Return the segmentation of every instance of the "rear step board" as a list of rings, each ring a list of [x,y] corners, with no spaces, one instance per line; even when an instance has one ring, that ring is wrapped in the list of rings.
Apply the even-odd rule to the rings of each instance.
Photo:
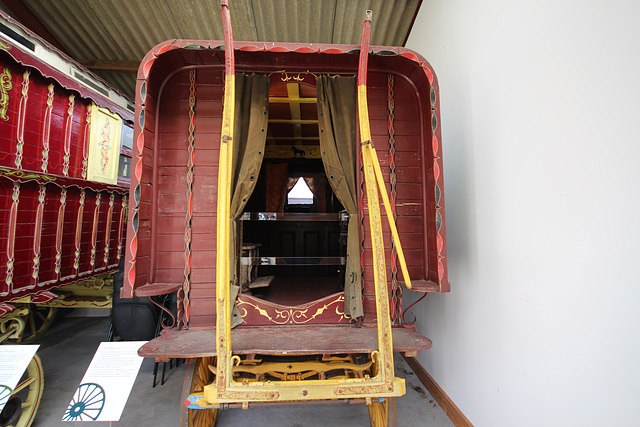
[[[231,348],[234,354],[293,355],[326,354],[367,353],[378,350],[377,327],[331,326],[323,325],[314,327],[308,326],[290,326],[239,327],[231,330],[232,342]],[[138,352],[140,356],[160,359],[179,358],[198,358],[216,355],[216,328],[206,329],[166,330],[158,337],[143,345]],[[418,351],[429,349],[432,345],[432,341],[409,328],[392,328],[393,338],[393,351],[403,353],[409,357],[415,357]]]

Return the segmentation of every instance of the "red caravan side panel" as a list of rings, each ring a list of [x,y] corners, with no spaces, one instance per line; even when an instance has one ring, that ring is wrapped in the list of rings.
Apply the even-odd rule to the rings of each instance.
[[[86,146],[87,112],[93,100],[82,96],[86,91],[76,91],[63,87],[56,79],[42,76],[39,69],[28,67],[16,62],[17,57],[23,62],[41,65],[50,76],[54,77],[60,74],[14,46],[3,43],[0,49],[0,179],[0,303],[43,292],[71,282],[116,270],[118,262],[117,251],[117,237],[111,233],[113,242],[107,266],[103,260],[106,243],[107,209],[111,195],[119,206],[111,217],[109,227],[118,231],[122,212],[121,202],[126,197],[127,189],[88,181],[82,177]],[[103,210],[97,214],[96,263],[94,269],[90,268],[90,258],[83,258],[91,244],[94,209],[85,205],[82,214],[80,200],[83,193],[86,203],[94,203],[98,194],[102,195]],[[103,97],[98,96],[94,99],[100,105],[105,105]],[[66,77],[60,76],[71,88],[75,85]],[[127,120],[131,116],[122,109],[117,109]],[[80,238],[76,246],[76,236]]]

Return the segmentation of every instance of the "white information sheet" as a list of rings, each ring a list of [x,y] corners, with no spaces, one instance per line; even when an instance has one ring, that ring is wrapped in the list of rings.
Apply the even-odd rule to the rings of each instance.
[[[140,341],[122,341],[120,342],[105,342],[101,343],[64,414],[62,421],[119,421],[121,415],[139,371],[143,358],[137,355],[137,351],[146,342]]]
[[[0,345],[0,412],[3,409],[19,382],[29,363],[34,356],[39,346],[40,345]]]

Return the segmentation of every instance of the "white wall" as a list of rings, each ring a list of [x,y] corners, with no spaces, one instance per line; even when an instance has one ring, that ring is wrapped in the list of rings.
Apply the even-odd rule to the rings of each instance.
[[[592,1],[424,0],[407,46],[421,53],[434,67],[440,83],[448,244],[448,264],[453,290],[450,294],[430,295],[417,311],[420,331],[435,342],[431,350],[421,353],[419,360],[471,421],[478,426],[640,426],[640,226],[640,2],[633,0]]]

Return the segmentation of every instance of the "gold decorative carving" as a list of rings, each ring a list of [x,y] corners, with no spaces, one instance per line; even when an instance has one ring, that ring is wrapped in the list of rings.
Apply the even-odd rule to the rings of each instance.
[[[21,170],[17,170],[1,167],[0,168],[0,175],[10,177],[21,179],[40,179],[44,181],[52,182],[56,181],[56,177],[48,175],[44,175],[26,171]]]
[[[326,311],[335,305],[335,313],[340,316],[339,321],[348,319],[340,309],[344,301],[344,294],[338,294],[335,299],[327,302],[323,305],[318,307],[309,306],[303,307],[286,307],[269,305],[273,310],[273,314],[257,304],[244,300],[237,300],[237,306],[241,311],[241,315],[244,319],[248,314],[248,310],[253,309],[260,315],[272,323],[280,325],[289,324],[305,324],[312,321],[320,316]]]
[[[8,121],[8,116],[6,115],[8,107],[9,98],[8,91],[12,89],[13,85],[11,81],[11,72],[9,68],[4,68],[4,71],[0,75],[0,118],[4,120],[4,121]]]

